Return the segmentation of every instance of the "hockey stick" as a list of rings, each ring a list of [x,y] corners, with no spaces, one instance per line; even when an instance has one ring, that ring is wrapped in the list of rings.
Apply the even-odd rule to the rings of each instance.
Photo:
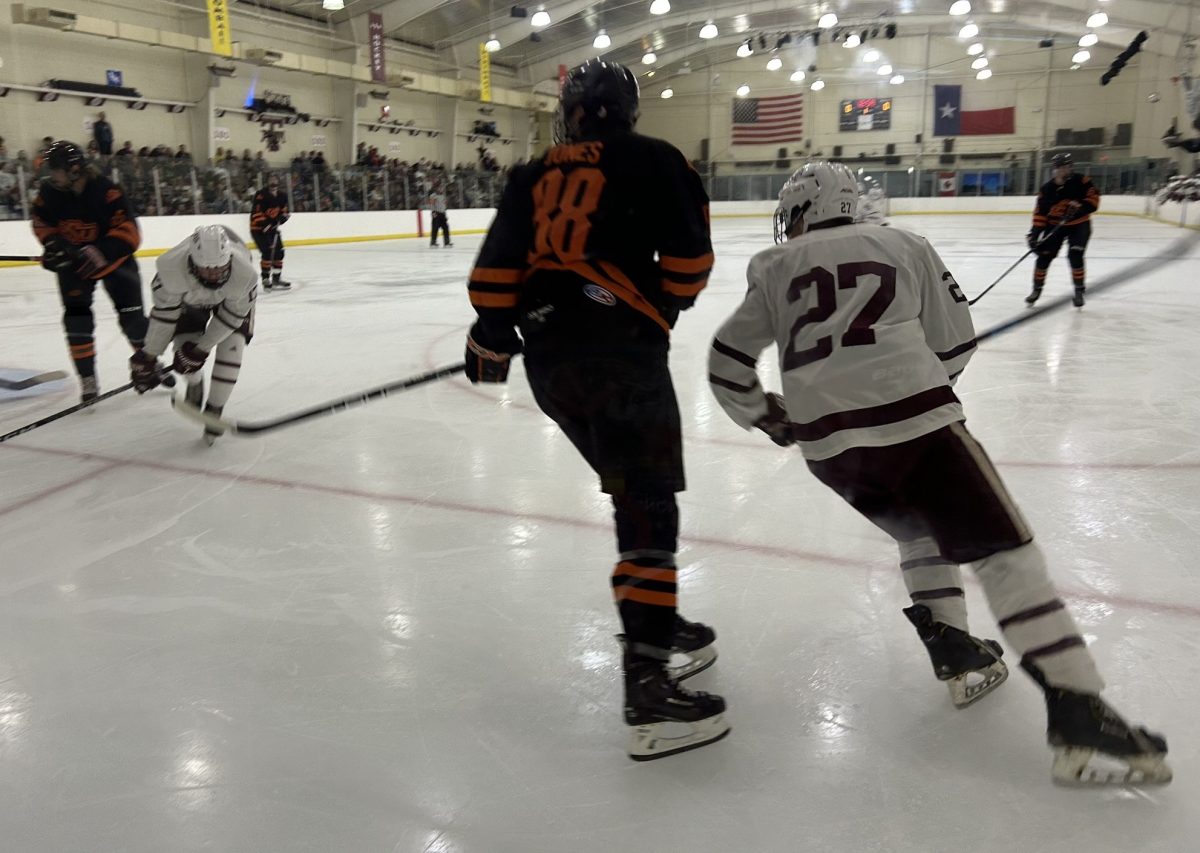
[[[91,401],[84,402],[60,411],[13,431],[0,436],[0,443],[21,435],[56,421],[134,388],[134,384],[132,382],[100,395]],[[160,379],[168,378],[169,368],[160,372]]]
[[[456,364],[357,393],[274,419],[260,422],[244,422],[227,420],[203,411],[178,396],[172,398],[172,404],[177,412],[187,418],[202,423],[213,431],[243,435],[268,432],[313,418],[346,410],[386,396],[392,393],[407,390],[418,386],[463,373],[464,364]]]
[[[0,255],[0,262],[20,262],[39,263],[43,260],[42,256],[12,255]]]
[[[1064,226],[1066,220],[1060,220],[1054,227],[1041,238],[1035,246],[1031,248],[1024,254],[992,283],[976,297],[968,301],[968,305],[972,306],[978,302],[982,298],[1030,255],[1034,253],[1055,234]]]
[[[12,381],[0,378],[0,390],[24,390],[39,384],[66,378],[67,374],[62,371],[51,371],[40,374],[18,381]]]

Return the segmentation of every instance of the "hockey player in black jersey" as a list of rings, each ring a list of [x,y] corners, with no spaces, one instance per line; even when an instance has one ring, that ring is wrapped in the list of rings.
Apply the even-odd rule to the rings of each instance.
[[[680,311],[689,308],[706,282],[713,260],[708,221],[708,200],[698,176],[674,146],[633,132],[638,113],[638,87],[632,72],[617,64],[593,59],[569,72],[562,90],[556,123],[556,144],[539,160],[514,170],[470,276],[469,295],[478,317],[467,338],[466,369],[471,382],[505,382],[512,356],[524,351],[527,377],[539,407],[556,422],[596,473],[614,505],[619,559],[612,577],[613,594],[624,626],[625,719],[632,731],[631,757],[638,761],[658,758],[715,741],[728,733],[722,698],[682,688],[677,680],[700,671],[715,659],[713,630],[681,618],[676,611],[676,564],[678,513],[675,493],[684,489],[680,417],[668,366],[669,333]],[[672,671],[668,663],[674,651],[689,655],[689,663]],[[673,738],[669,728],[688,732]]]
[[[1089,178],[1073,173],[1073,157],[1068,153],[1059,153],[1053,157],[1054,177],[1040,188],[1033,216],[1032,228],[1027,236],[1028,246],[1037,252],[1032,291],[1026,299],[1026,304],[1032,306],[1040,297],[1049,265],[1058,254],[1064,241],[1068,244],[1068,255],[1074,287],[1073,304],[1078,308],[1084,306],[1085,282],[1084,255],[1091,231],[1090,216],[1099,208],[1100,194]]]
[[[284,253],[284,246],[279,229],[290,217],[287,194],[280,191],[278,177],[273,174],[267,177],[267,187],[257,192],[253,201],[250,224],[251,234],[260,252],[261,281],[264,289],[290,289],[291,283],[281,278]]]
[[[95,368],[94,316],[91,308],[96,282],[101,280],[118,314],[122,331],[136,351],[143,347],[148,322],[143,309],[141,281],[134,253],[140,245],[140,233],[133,210],[121,189],[87,164],[83,151],[70,141],[56,141],[44,152],[49,177],[43,180],[33,202],[32,228],[44,248],[42,265],[57,274],[64,311],[63,321],[70,352],[81,383],[83,403],[97,398],[99,391]]]

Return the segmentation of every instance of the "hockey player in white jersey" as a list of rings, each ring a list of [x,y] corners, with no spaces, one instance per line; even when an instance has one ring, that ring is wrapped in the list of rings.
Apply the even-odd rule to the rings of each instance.
[[[204,397],[203,368],[210,353],[215,355],[205,412],[220,416],[238,378],[244,350],[253,336],[254,310],[258,281],[249,250],[236,234],[222,225],[199,226],[189,237],[157,259],[157,273],[152,284],[153,303],[145,347],[130,359],[132,381],[140,394],[158,384],[159,358],[174,339],[173,369],[187,377],[186,401],[199,409]],[[207,427],[203,437],[210,446],[219,433]]]
[[[954,684],[969,675],[955,704],[969,704],[972,680],[982,679],[983,693],[999,682],[999,646],[969,636],[958,565],[969,562],[976,573],[1008,645],[1021,656],[1021,665],[1044,691],[1048,714],[1048,739],[1054,750],[1053,778],[1061,784],[1163,784],[1171,779],[1164,738],[1126,724],[1098,695],[1104,686],[1079,631],[1052,584],[1039,546],[982,448],[965,429],[962,406],[951,387],[976,348],[966,297],[935,251],[921,238],[903,230],[854,224],[858,195],[853,175],[844,165],[817,161],[798,169],[781,191],[776,230],[787,242],[759,253],[750,261],[746,299],[715,335],[710,355],[710,382],[717,400],[742,428],[760,428],[779,445],[798,444],[815,475],[899,543],[903,576],[914,602],[905,612],[925,643],[938,677]],[[771,342],[778,345],[784,396],[764,392],[754,367],[760,354]],[[1117,771],[1103,771],[1092,765],[1097,753],[1124,765]]]
[[[855,219],[857,223],[884,225],[888,225],[886,213],[887,198],[882,188],[876,184],[872,183],[864,187],[861,183],[862,190],[860,191],[858,208]]]

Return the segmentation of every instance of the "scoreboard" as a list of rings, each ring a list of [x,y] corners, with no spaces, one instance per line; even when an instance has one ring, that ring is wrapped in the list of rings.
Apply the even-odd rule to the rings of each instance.
[[[888,130],[891,122],[892,98],[864,98],[862,99],[842,100],[839,117],[839,131],[847,131]]]

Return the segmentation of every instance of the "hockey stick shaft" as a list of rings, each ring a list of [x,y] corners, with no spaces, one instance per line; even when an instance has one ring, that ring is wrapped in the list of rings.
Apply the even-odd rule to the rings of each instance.
[[[1,443],[56,421],[134,388],[134,384],[131,382],[103,394],[90,401],[84,402],[60,411],[13,431],[0,436]],[[165,369],[160,373],[160,377],[165,379],[169,374],[169,369]]]
[[[1055,227],[1041,238],[1036,247],[1031,248],[1014,263],[992,283],[974,298],[968,301],[968,305],[972,306],[980,300],[992,289],[996,286],[1031,254],[1035,253],[1038,249],[1063,227],[1064,222],[1060,221]]]
[[[344,411],[389,395],[463,373],[464,365],[460,363],[438,369],[334,400],[288,415],[271,420],[258,422],[229,421],[204,412],[176,398],[172,401],[177,411],[184,416],[202,423],[216,431],[245,435],[264,433],[303,422],[312,418]]]
[[[52,371],[36,375],[23,380],[13,381],[0,378],[0,389],[5,390],[23,390],[48,382],[66,378],[66,373],[62,371]]]
[[[0,255],[0,262],[19,262],[40,263],[42,260],[42,256],[14,255]]]

